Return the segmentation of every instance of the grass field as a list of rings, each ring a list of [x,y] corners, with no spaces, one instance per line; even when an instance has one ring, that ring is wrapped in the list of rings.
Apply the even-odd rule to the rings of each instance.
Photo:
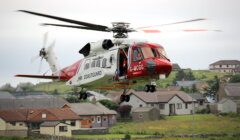
[[[210,115],[194,115],[194,118],[192,115],[176,116],[172,116],[168,117],[164,120],[153,121],[147,122],[143,122],[135,123],[137,122],[123,123],[119,123],[115,126],[110,129],[110,133],[117,134],[124,134],[128,133],[133,134],[154,134],[158,133],[163,134],[167,136],[179,134],[189,134],[210,133],[236,133],[240,132],[240,117],[230,118],[232,117],[219,117],[214,115],[208,114]]]

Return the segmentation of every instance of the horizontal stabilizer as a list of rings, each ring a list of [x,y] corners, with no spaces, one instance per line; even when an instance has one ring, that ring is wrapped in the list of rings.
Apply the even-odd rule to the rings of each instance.
[[[17,74],[19,75],[15,75],[15,77],[22,77],[31,78],[35,78],[48,79],[60,79],[60,77],[59,76],[45,75],[31,75]]]

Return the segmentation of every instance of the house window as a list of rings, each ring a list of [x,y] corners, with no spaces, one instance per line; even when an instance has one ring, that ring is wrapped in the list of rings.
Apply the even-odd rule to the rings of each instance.
[[[67,132],[68,130],[67,131],[67,126],[59,126],[59,132]]]
[[[177,103],[177,109],[182,109],[182,104],[181,103]]]
[[[201,100],[200,102],[199,100],[199,105],[203,105],[203,100]]]
[[[16,122],[10,122],[11,125],[15,126],[16,124]]]
[[[185,109],[188,109],[188,105],[189,104],[185,103]]]
[[[70,125],[72,126],[76,126],[76,121],[71,121]]]
[[[42,113],[42,118],[45,119],[46,117],[46,113]]]
[[[103,117],[103,121],[107,121],[107,117]]]
[[[91,120],[93,124],[95,121],[95,117],[92,117]]]
[[[165,109],[165,104],[159,104],[159,109]]]
[[[101,123],[101,117],[99,116],[97,116],[97,123]]]
[[[106,67],[107,59],[105,57],[102,62],[102,67],[105,68]]]
[[[142,107],[142,104],[140,104],[139,107]]]
[[[141,114],[139,114],[139,118],[143,118],[143,115]]]
[[[94,68],[95,66],[95,60],[93,60],[91,64],[91,67]]]
[[[21,123],[19,123],[19,126],[23,126],[23,124]]]
[[[151,104],[151,107],[154,107],[154,104]]]

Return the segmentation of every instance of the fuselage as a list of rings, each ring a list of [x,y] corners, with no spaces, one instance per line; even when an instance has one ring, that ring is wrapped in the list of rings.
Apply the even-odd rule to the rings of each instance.
[[[157,44],[150,43],[143,41],[139,41],[129,40],[123,39],[125,40],[114,40],[114,46],[106,50],[101,51],[101,49],[97,48],[97,51],[91,51],[89,55],[82,59],[67,67],[60,70],[59,74],[60,80],[67,81],[67,85],[74,86],[79,86],[89,88],[102,89],[106,89],[125,88],[130,86],[134,83],[137,83],[138,80],[144,80],[147,82],[152,79],[159,80],[160,76],[167,77],[170,73],[172,69],[172,65],[170,61],[167,57],[163,47]],[[102,43],[96,42],[98,44],[93,47],[97,47]]]

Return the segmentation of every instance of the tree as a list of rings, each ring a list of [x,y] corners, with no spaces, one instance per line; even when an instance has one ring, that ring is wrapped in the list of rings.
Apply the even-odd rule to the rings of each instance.
[[[211,97],[215,99],[217,95],[216,95],[219,89],[220,85],[220,80],[216,75],[213,80],[209,80],[208,82],[209,88],[206,88],[205,91],[205,95]]]
[[[117,110],[119,106],[119,105],[109,100],[103,99],[105,100],[100,100],[99,102],[109,109],[112,110]]]
[[[10,85],[12,84],[9,83],[7,83],[1,87],[0,90],[3,91],[11,92],[15,91],[15,88]]]
[[[189,80],[191,81],[196,79],[193,74],[191,70],[190,70],[186,72],[184,70],[180,70],[176,73],[176,77],[175,77],[173,82],[174,82],[175,85],[176,83],[176,81]]]
[[[235,83],[240,82],[240,74],[236,74],[231,77],[229,82],[231,83]]]
[[[128,105],[123,105],[118,108],[119,115],[120,113],[121,118],[126,118],[130,117],[130,114],[132,106]]]
[[[34,86],[35,85],[29,82],[22,82],[24,83],[19,83],[17,86],[17,90],[19,88],[23,90],[24,91],[32,91]]]

